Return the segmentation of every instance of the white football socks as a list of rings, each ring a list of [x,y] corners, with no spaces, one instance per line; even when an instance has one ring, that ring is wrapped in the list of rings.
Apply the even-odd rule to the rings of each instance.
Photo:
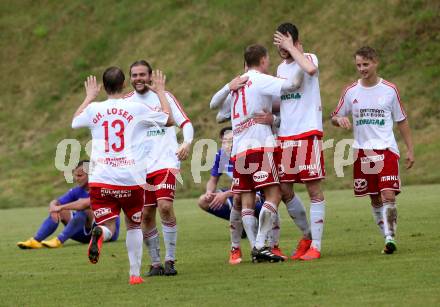
[[[242,234],[243,228],[243,224],[241,218],[241,212],[232,207],[230,215],[230,226],[231,246],[232,248],[236,248],[240,247],[241,236]]]
[[[383,204],[383,208],[382,213],[384,225],[384,233],[386,240],[393,239],[395,235],[397,226],[397,211],[396,204],[391,202],[384,202]]]
[[[140,276],[141,263],[142,259],[142,231],[139,227],[139,229],[128,229],[126,235],[126,246],[127,248],[130,267],[130,276]]]
[[[151,265],[156,266],[154,265],[158,265],[161,263],[160,254],[160,242],[158,230],[155,226],[154,228],[147,231],[143,234],[144,242],[148,249],[149,254],[151,259]]]
[[[310,231],[310,227],[308,222],[307,219],[305,208],[299,196],[295,195],[288,203],[286,203],[287,210],[290,216],[299,229],[303,232],[304,237],[310,238],[311,236]]]
[[[166,250],[165,261],[175,261],[175,253],[177,237],[177,227],[175,219],[174,221],[162,221],[162,227],[164,242],[165,248]]]
[[[281,221],[278,211],[274,219],[273,226],[272,230],[268,233],[268,236],[269,246],[272,248],[279,245],[280,233],[280,227]]]
[[[97,227],[100,227],[103,231],[103,239],[105,242],[111,240],[111,239],[113,235],[109,228],[105,227],[107,226],[101,225]]]
[[[379,228],[381,232],[381,233],[384,237],[384,223],[382,211],[383,211],[383,207],[372,207],[372,212],[375,222]]]
[[[321,242],[323,231],[324,226],[325,210],[325,200],[320,202],[312,202],[310,208],[310,218],[311,230],[312,240],[311,247],[316,248],[319,252],[321,249]]]
[[[260,249],[264,247],[269,232],[273,229],[274,225],[274,221],[277,214],[277,206],[267,201],[263,205],[259,216],[259,220],[258,231],[255,244],[255,249]]]
[[[252,249],[255,245],[256,238],[257,232],[257,220],[255,216],[254,215],[254,210],[252,209],[242,209],[241,216],[242,214],[242,220],[243,226],[246,232],[247,237],[249,241],[251,247]]]

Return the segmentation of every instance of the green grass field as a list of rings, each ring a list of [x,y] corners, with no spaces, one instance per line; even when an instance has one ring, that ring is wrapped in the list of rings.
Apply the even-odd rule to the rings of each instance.
[[[99,264],[93,265],[88,263],[86,246],[70,241],[62,249],[20,250],[15,245],[16,241],[31,237],[47,213],[45,207],[1,210],[2,222],[0,228],[0,306],[290,306],[294,305],[303,306],[438,306],[440,302],[440,261],[438,256],[440,237],[438,206],[440,185],[406,186],[399,200],[398,252],[392,256],[380,254],[383,243],[372,217],[367,198],[355,199],[350,190],[330,191],[326,193],[327,213],[322,259],[312,262],[292,262],[273,264],[254,264],[250,263],[248,242],[243,240],[244,262],[234,267],[227,263],[229,243],[227,223],[200,211],[193,200],[177,200],[176,207],[179,229],[177,267],[179,274],[174,277],[159,277],[147,279],[143,285],[128,286],[128,262],[124,243],[125,231],[119,241],[105,245]],[[281,247],[289,254],[299,235],[282,205],[281,209],[282,221]],[[149,262],[144,258],[144,271]],[[307,198],[301,192],[302,200]]]

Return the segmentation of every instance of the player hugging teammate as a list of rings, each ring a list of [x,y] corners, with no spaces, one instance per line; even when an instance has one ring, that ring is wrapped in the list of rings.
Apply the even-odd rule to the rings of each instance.
[[[284,260],[281,253],[275,253],[265,246],[268,231],[277,225],[277,209],[281,198],[286,205],[289,215],[303,234],[290,259],[313,260],[321,257],[321,242],[325,217],[325,203],[320,181],[325,177],[324,161],[322,153],[322,109],[318,77],[319,73],[317,56],[303,51],[297,28],[292,23],[282,23],[274,35],[274,42],[283,61],[277,68],[277,79],[268,75],[269,59],[266,49],[259,45],[247,46],[244,56],[246,73],[234,79],[213,96],[210,107],[220,109],[217,115],[217,122],[223,122],[230,118],[233,126],[233,146],[232,155],[234,163],[233,191],[239,194],[242,207],[242,222],[249,239],[253,241],[252,260],[276,262]],[[346,89],[332,118],[332,124],[348,129],[352,127],[346,115],[353,114],[355,142],[354,188],[356,196],[370,195],[374,217],[385,238],[384,254],[392,254],[396,249],[395,235],[397,219],[395,197],[400,191],[400,180],[398,168],[399,155],[393,132],[393,121],[398,122],[398,126],[407,147],[407,169],[414,163],[413,147],[407,118],[400,101],[400,96],[395,85],[378,77],[376,73],[377,55],[373,48],[365,47],[356,51],[355,60],[361,79]],[[293,190],[294,183],[304,183],[310,198],[310,225],[307,219],[304,206]],[[266,200],[260,213],[257,232],[256,220],[252,219],[254,199],[256,190],[264,190]],[[279,104],[279,118],[271,114],[273,106],[275,111]]]

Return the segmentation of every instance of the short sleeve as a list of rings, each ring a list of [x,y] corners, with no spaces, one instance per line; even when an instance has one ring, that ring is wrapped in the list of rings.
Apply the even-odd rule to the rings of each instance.
[[[319,67],[318,59],[316,55],[314,54],[305,54],[306,58],[310,61],[317,67]]]
[[[405,120],[407,117],[400,100],[400,97],[398,89],[394,87],[395,94],[393,95],[392,106],[392,117],[395,122],[399,122]]]
[[[350,95],[348,89],[344,89],[341,96],[339,100],[339,102],[336,108],[331,114],[332,117],[337,115],[338,116],[347,116],[352,113],[350,99]]]
[[[190,121],[183,109],[182,105],[181,104],[171,93],[167,92],[166,91],[166,96],[170,106],[173,118],[176,123],[176,125],[182,128],[186,123],[190,122]]]
[[[90,115],[89,115],[94,106],[94,103],[93,103],[91,104],[90,104],[77,116],[73,119],[72,124],[72,128],[75,129],[81,128],[84,127],[89,127],[90,123]]]

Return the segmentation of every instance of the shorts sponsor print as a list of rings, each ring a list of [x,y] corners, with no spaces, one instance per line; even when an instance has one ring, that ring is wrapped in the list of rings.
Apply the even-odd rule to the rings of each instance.
[[[140,225],[143,205],[144,203],[144,190],[141,188],[134,190],[120,190],[98,187],[90,187],[90,193],[91,206],[95,217],[95,221],[98,225],[106,221],[118,217],[122,208],[127,217],[133,222]]]
[[[147,188],[145,191],[145,206],[157,206],[157,201],[163,199],[173,201],[175,196],[176,178],[176,174],[179,170],[171,169],[166,169],[147,175]]]
[[[235,162],[233,176],[233,181],[232,190],[236,193],[254,191],[270,185],[279,184],[278,172],[276,167],[277,163],[275,160],[277,156],[277,154],[273,152],[256,151],[258,152],[251,152],[245,155],[241,155],[236,157]]]
[[[392,190],[396,192],[396,194],[400,193],[400,186],[401,186],[399,174],[399,156],[390,150],[364,150],[360,149],[354,152],[356,158],[353,169],[353,187],[355,196],[376,195],[385,190]]]
[[[326,178],[325,177],[324,158],[322,152],[322,142],[321,137],[315,136],[311,136],[297,140],[280,140],[280,146],[281,150],[279,159],[278,169],[280,178],[280,182],[287,182],[298,183]]]

